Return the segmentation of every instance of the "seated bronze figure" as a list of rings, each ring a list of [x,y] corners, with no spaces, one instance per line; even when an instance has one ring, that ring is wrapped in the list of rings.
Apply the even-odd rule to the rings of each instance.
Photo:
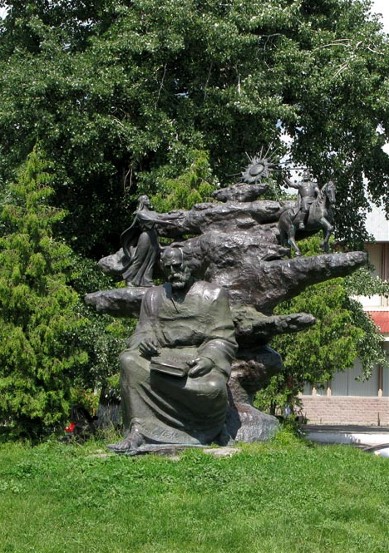
[[[167,276],[167,282],[163,285],[150,288],[146,293],[142,302],[139,322],[126,350],[120,355],[121,369],[121,391],[125,437],[123,441],[109,447],[114,451],[126,453],[135,452],[140,445],[150,443],[178,444],[183,445],[208,444],[217,440],[224,430],[228,402],[227,385],[232,360],[237,348],[226,290],[214,284],[193,279],[181,249],[168,247],[163,253],[161,259],[162,266]]]

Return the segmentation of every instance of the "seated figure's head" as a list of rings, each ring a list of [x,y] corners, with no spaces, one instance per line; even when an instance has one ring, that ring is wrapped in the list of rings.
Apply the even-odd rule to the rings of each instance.
[[[161,262],[163,270],[167,278],[167,280],[175,291],[184,290],[191,284],[192,277],[191,272],[186,262],[185,263],[183,252],[181,248],[168,247],[163,250],[161,256]]]

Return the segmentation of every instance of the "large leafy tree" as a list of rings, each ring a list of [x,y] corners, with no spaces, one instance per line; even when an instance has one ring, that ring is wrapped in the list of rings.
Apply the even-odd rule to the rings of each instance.
[[[338,234],[352,242],[361,237],[363,224],[359,209],[368,207],[364,176],[368,179],[367,189],[374,201],[380,202],[387,192],[389,162],[381,147],[389,136],[388,65],[388,42],[376,20],[368,18],[370,5],[366,0],[323,0],[317,3],[306,0],[143,0],[95,0],[87,3],[80,1],[9,0],[9,10],[0,30],[0,179],[7,180],[38,138],[57,165],[56,202],[71,212],[62,232],[78,251],[90,255],[105,253],[122,228],[133,196],[141,191],[156,194],[174,190],[174,179],[191,172],[194,151],[209,159],[214,176],[224,183],[227,175],[239,172],[247,152],[252,154],[271,142],[276,150],[284,129],[293,139],[293,163],[311,166],[319,180],[334,176],[339,184]],[[208,192],[212,177],[195,185]]]

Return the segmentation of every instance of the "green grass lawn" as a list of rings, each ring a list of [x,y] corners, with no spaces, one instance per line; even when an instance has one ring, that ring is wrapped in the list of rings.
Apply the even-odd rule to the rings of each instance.
[[[196,450],[186,451],[175,461],[164,457],[150,456],[132,458],[106,454],[100,443],[90,442],[85,445],[49,443],[34,447],[9,443],[0,445],[0,552],[76,553],[134,552],[145,553],[238,553],[389,552],[389,460],[372,456],[348,446],[313,446],[281,433],[272,443],[244,446],[240,453],[230,458],[219,459]]]

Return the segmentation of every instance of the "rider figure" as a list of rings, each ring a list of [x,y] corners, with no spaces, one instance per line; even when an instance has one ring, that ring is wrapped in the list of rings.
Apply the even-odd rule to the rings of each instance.
[[[295,217],[294,221],[298,229],[305,230],[305,221],[311,205],[318,196],[320,190],[317,184],[313,181],[313,177],[309,169],[306,169],[303,174],[301,183],[293,183],[288,177],[284,177],[284,180],[287,186],[298,190],[299,197],[296,206],[298,207],[298,211]]]

